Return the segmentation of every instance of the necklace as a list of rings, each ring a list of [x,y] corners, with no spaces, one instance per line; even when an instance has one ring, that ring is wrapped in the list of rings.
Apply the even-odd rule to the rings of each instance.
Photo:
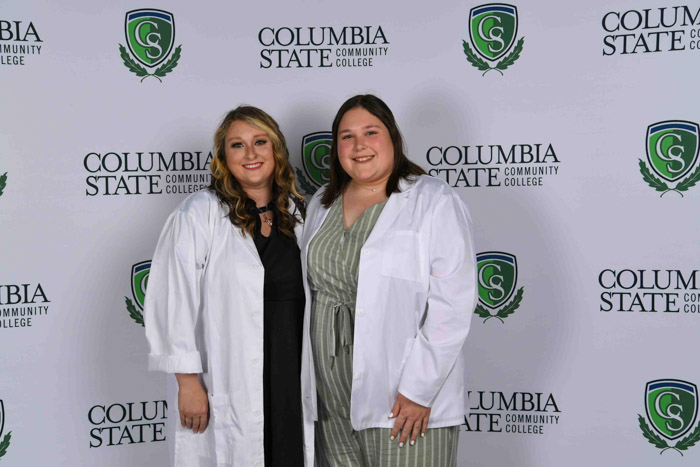
[[[371,191],[371,192],[375,193],[379,190],[376,188],[372,188],[364,186],[358,184],[356,186],[365,190]]]
[[[256,208],[260,214],[262,214],[263,217],[267,225],[271,227],[273,225],[272,220],[268,217],[267,212],[269,210],[269,206],[259,207],[256,206]]]

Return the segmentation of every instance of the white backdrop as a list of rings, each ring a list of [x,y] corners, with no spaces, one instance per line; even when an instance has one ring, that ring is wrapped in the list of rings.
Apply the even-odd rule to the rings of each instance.
[[[372,92],[383,98],[395,112],[412,160],[454,185],[473,213],[477,252],[497,252],[518,266],[499,275],[485,262],[481,312],[500,317],[474,316],[465,351],[470,409],[460,437],[459,466],[697,466],[700,449],[687,440],[700,435],[697,395],[668,395],[659,410],[647,412],[646,386],[654,380],[682,380],[687,388],[700,383],[697,340],[700,321],[700,187],[691,183],[698,174],[697,141],[700,103],[695,76],[699,69],[700,2],[678,4],[667,1],[517,2],[517,32],[508,7],[487,11],[501,16],[483,24],[488,45],[509,44],[504,57],[493,61],[470,38],[470,12],[487,4],[443,1],[415,4],[361,0],[346,4],[315,1],[243,3],[199,2],[32,2],[2,1],[0,25],[0,465],[167,465],[167,377],[146,371],[147,347],[131,282],[132,266],[150,259],[166,215],[201,181],[214,129],[225,112],[243,102],[261,107],[276,118],[287,138],[293,164],[303,173],[302,138],[329,129],[339,104],[356,93]],[[135,61],[124,32],[127,11],[156,8],[174,15],[174,45],[160,65],[140,68],[151,72],[178,59],[169,73],[143,79],[125,65],[118,45]],[[647,160],[647,127],[668,120],[676,150],[664,145]],[[660,176],[667,162],[686,174],[670,183]],[[676,415],[682,418],[682,436],[672,440],[668,428]],[[286,44],[293,31],[299,44],[325,37],[323,46]],[[372,57],[371,64],[346,55],[355,49]],[[494,304],[498,284],[513,295]],[[528,145],[534,155],[539,144],[542,163],[528,162]],[[657,192],[651,185],[661,183],[679,191]],[[545,174],[523,186],[537,166]],[[468,42],[474,66],[467,59],[462,40]],[[338,58],[365,66],[339,66]],[[484,75],[478,63],[497,68]],[[641,158],[650,174],[644,177],[638,164]],[[499,147],[509,160],[496,160]],[[333,42],[345,30],[345,44]],[[270,46],[274,29],[280,41]]]

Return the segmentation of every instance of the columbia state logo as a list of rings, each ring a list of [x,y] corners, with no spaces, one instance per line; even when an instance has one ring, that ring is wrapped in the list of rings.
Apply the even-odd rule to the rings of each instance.
[[[478,277],[478,293],[479,297],[475,312],[479,317],[484,318],[484,323],[493,318],[498,319],[501,323],[518,309],[524,295],[524,286],[516,290],[518,275],[517,258],[513,255],[508,253],[496,251],[491,251],[476,254]]]
[[[523,49],[524,37],[516,41],[518,26],[518,14],[517,9],[514,5],[494,3],[477,6],[470,10],[468,26],[469,34],[469,42],[463,39],[463,50],[468,62],[479,70],[483,72],[482,76],[490,71],[494,70],[503,75],[503,71],[515,63],[518,59]]]
[[[129,298],[124,296],[126,307],[130,317],[138,324],[144,326],[143,314],[142,314],[145,304],[145,296],[149,278],[151,265],[151,261],[147,260],[136,264],[132,266],[131,275],[131,286],[133,301]]]
[[[327,131],[306,134],[302,140],[302,146],[301,153],[304,172],[296,169],[297,176],[300,185],[306,194],[311,195],[316,192],[319,187],[329,182],[330,178],[330,156],[332,141],[332,133]]]
[[[164,10],[150,9],[140,9],[127,12],[125,18],[125,36],[128,49],[119,43],[120,55],[126,67],[143,81],[149,77],[153,77],[162,83],[162,78],[175,69],[181,56],[181,45],[178,45],[173,52],[175,33],[175,24],[173,14]]]
[[[3,402],[0,398],[0,460],[6,454],[10,444],[12,431],[8,432],[3,438],[2,436],[4,431],[6,416]]]
[[[657,448],[661,450],[660,455],[671,449],[681,454],[700,441],[700,423],[695,427],[698,411],[698,394],[696,385],[686,381],[675,379],[659,379],[647,383],[644,398],[646,417],[638,413],[638,423],[645,439]],[[672,441],[676,442],[672,445],[668,443]]]
[[[700,181],[699,138],[700,128],[697,123],[680,120],[669,120],[648,125],[646,137],[646,162],[639,158],[639,167],[644,181],[663,196],[667,193],[672,191],[681,195]]]

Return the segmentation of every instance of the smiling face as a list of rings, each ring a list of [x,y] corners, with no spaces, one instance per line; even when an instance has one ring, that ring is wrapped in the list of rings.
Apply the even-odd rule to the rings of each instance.
[[[379,185],[386,182],[391,174],[394,164],[394,147],[388,130],[381,120],[365,109],[360,107],[346,111],[339,124],[337,147],[339,161],[343,169],[351,178],[353,182],[366,185]]]
[[[224,139],[225,155],[227,167],[240,184],[244,191],[253,190],[272,189],[274,169],[274,156],[273,143],[266,132],[242,120],[236,120],[230,124]]]

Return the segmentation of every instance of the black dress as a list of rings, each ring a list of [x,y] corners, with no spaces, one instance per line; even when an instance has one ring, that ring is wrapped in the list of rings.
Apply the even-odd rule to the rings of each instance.
[[[303,315],[305,302],[301,270],[300,251],[295,240],[287,237],[279,232],[274,221],[269,237],[264,237],[261,232],[261,223],[259,219],[255,228],[254,241],[265,271],[264,288],[264,368],[263,373],[264,407],[264,444],[265,466],[303,467],[303,446],[301,392],[300,381]],[[273,206],[268,205],[269,209],[277,216]]]

